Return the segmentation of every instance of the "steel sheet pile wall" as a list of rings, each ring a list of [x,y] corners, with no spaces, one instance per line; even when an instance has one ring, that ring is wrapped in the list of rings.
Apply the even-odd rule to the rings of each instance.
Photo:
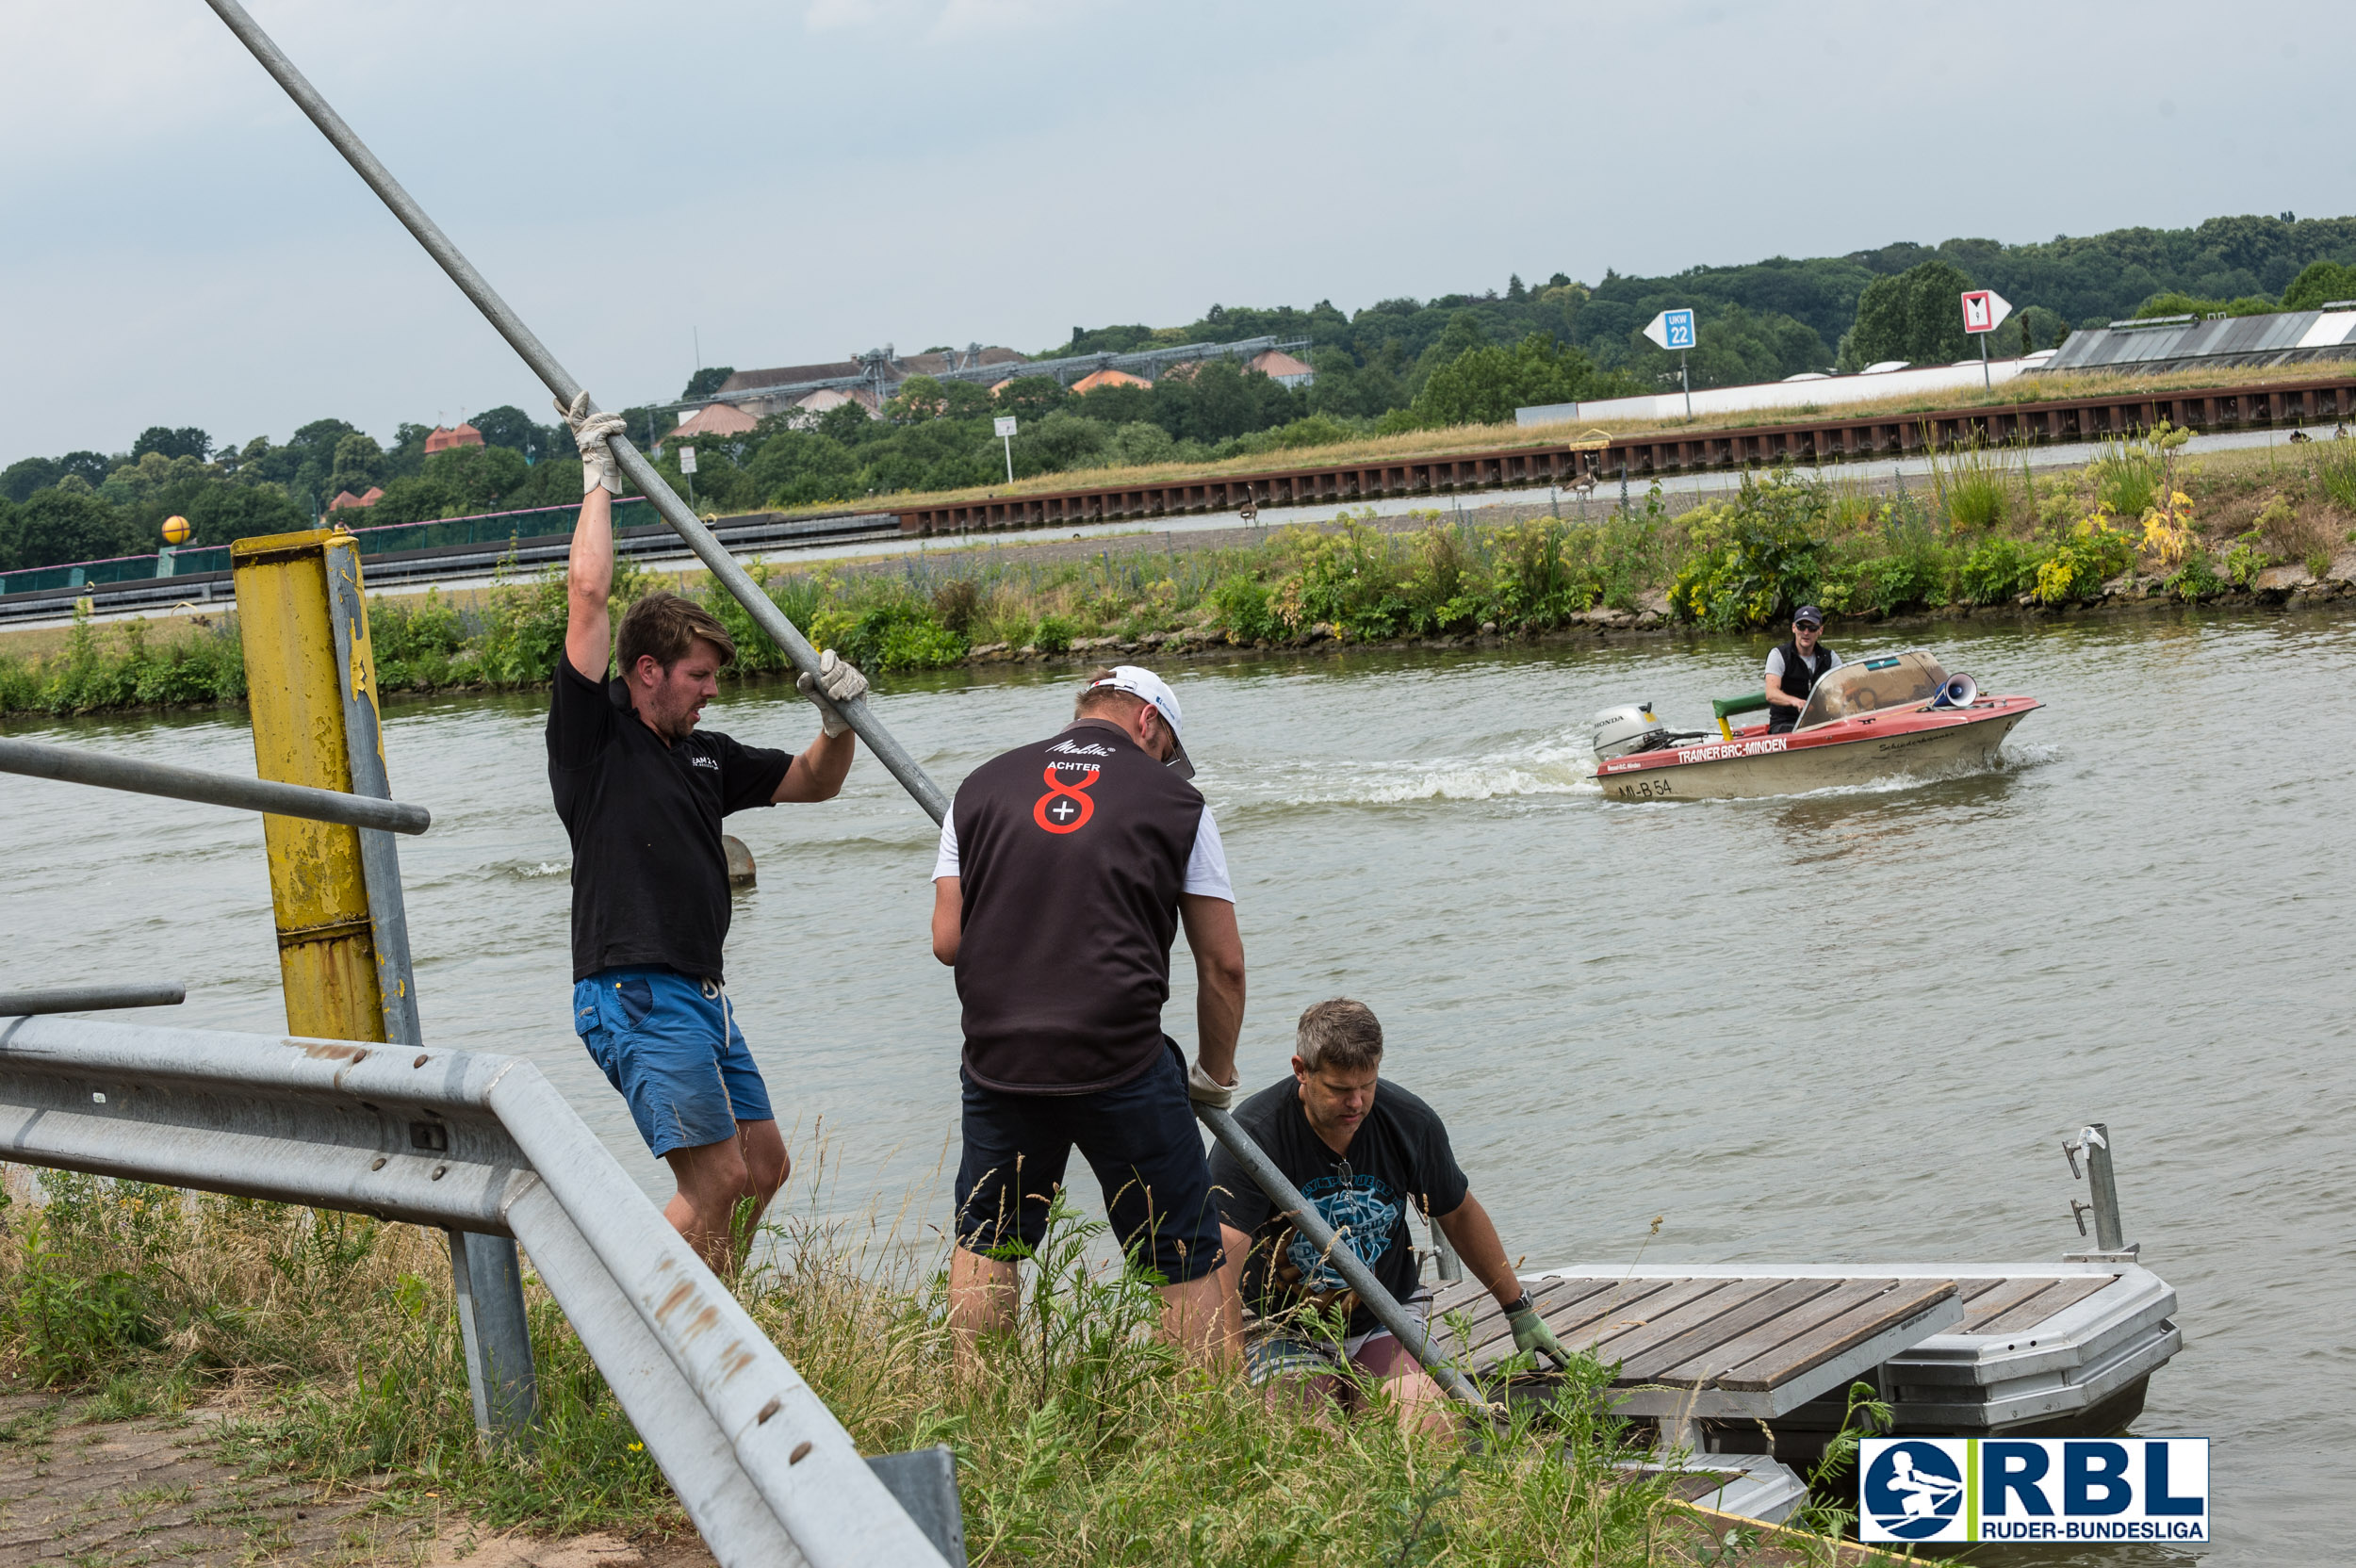
[[[1156,484],[1075,489],[909,508],[898,513],[902,532],[929,534],[1058,526],[1237,511],[1243,507],[1343,506],[1383,498],[1539,487],[1692,471],[1861,460],[1981,444],[2032,446],[2119,436],[2146,431],[2161,422],[2200,431],[2297,427],[2356,417],[2356,372],[2257,385],[2063,399],[1935,412],[1868,415],[1726,430],[1657,431],[1602,441],[1553,444],[1175,480]]]

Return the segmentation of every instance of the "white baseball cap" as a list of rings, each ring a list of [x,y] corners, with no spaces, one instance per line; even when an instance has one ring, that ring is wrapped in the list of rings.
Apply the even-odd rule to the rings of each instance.
[[[1113,667],[1110,674],[1094,681],[1090,689],[1112,689],[1131,694],[1152,704],[1163,717],[1175,743],[1173,753],[1167,765],[1182,778],[1192,778],[1195,771],[1183,744],[1181,706],[1173,690],[1159,676],[1139,666],[1121,665]]]

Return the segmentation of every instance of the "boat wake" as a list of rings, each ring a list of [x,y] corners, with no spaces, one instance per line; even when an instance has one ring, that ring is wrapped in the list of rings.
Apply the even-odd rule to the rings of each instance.
[[[1240,808],[1333,805],[1383,806],[1434,801],[1477,801],[1527,796],[1598,794],[1593,757],[1584,743],[1549,743],[1525,749],[1483,756],[1355,762],[1333,759],[1221,768],[1210,790],[1215,798]]]

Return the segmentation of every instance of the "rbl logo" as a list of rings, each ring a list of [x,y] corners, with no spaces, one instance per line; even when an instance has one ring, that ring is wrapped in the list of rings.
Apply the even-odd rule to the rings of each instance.
[[[1078,783],[1067,785],[1058,776],[1059,770],[1080,765],[1052,762],[1043,773],[1048,792],[1035,803],[1033,816],[1038,825],[1050,833],[1066,834],[1076,831],[1092,819],[1093,800],[1086,793],[1102,776],[1094,765],[1085,765],[1085,775]]]
[[[1866,1542],[2205,1542],[2209,1540],[2209,1446],[2206,1439],[1875,1438],[1860,1444],[1859,1534]]]

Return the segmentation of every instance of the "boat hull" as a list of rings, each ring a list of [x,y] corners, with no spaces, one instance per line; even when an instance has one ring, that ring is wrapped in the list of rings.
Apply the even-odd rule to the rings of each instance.
[[[1758,730],[1743,731],[1732,741],[1619,759],[1602,764],[1596,777],[1607,798],[1630,800],[1743,798],[1798,793],[1895,777],[1928,777],[1988,767],[2014,727],[2040,705],[2030,698],[1995,698],[1965,710],[1847,721],[1818,731],[1769,736]]]

